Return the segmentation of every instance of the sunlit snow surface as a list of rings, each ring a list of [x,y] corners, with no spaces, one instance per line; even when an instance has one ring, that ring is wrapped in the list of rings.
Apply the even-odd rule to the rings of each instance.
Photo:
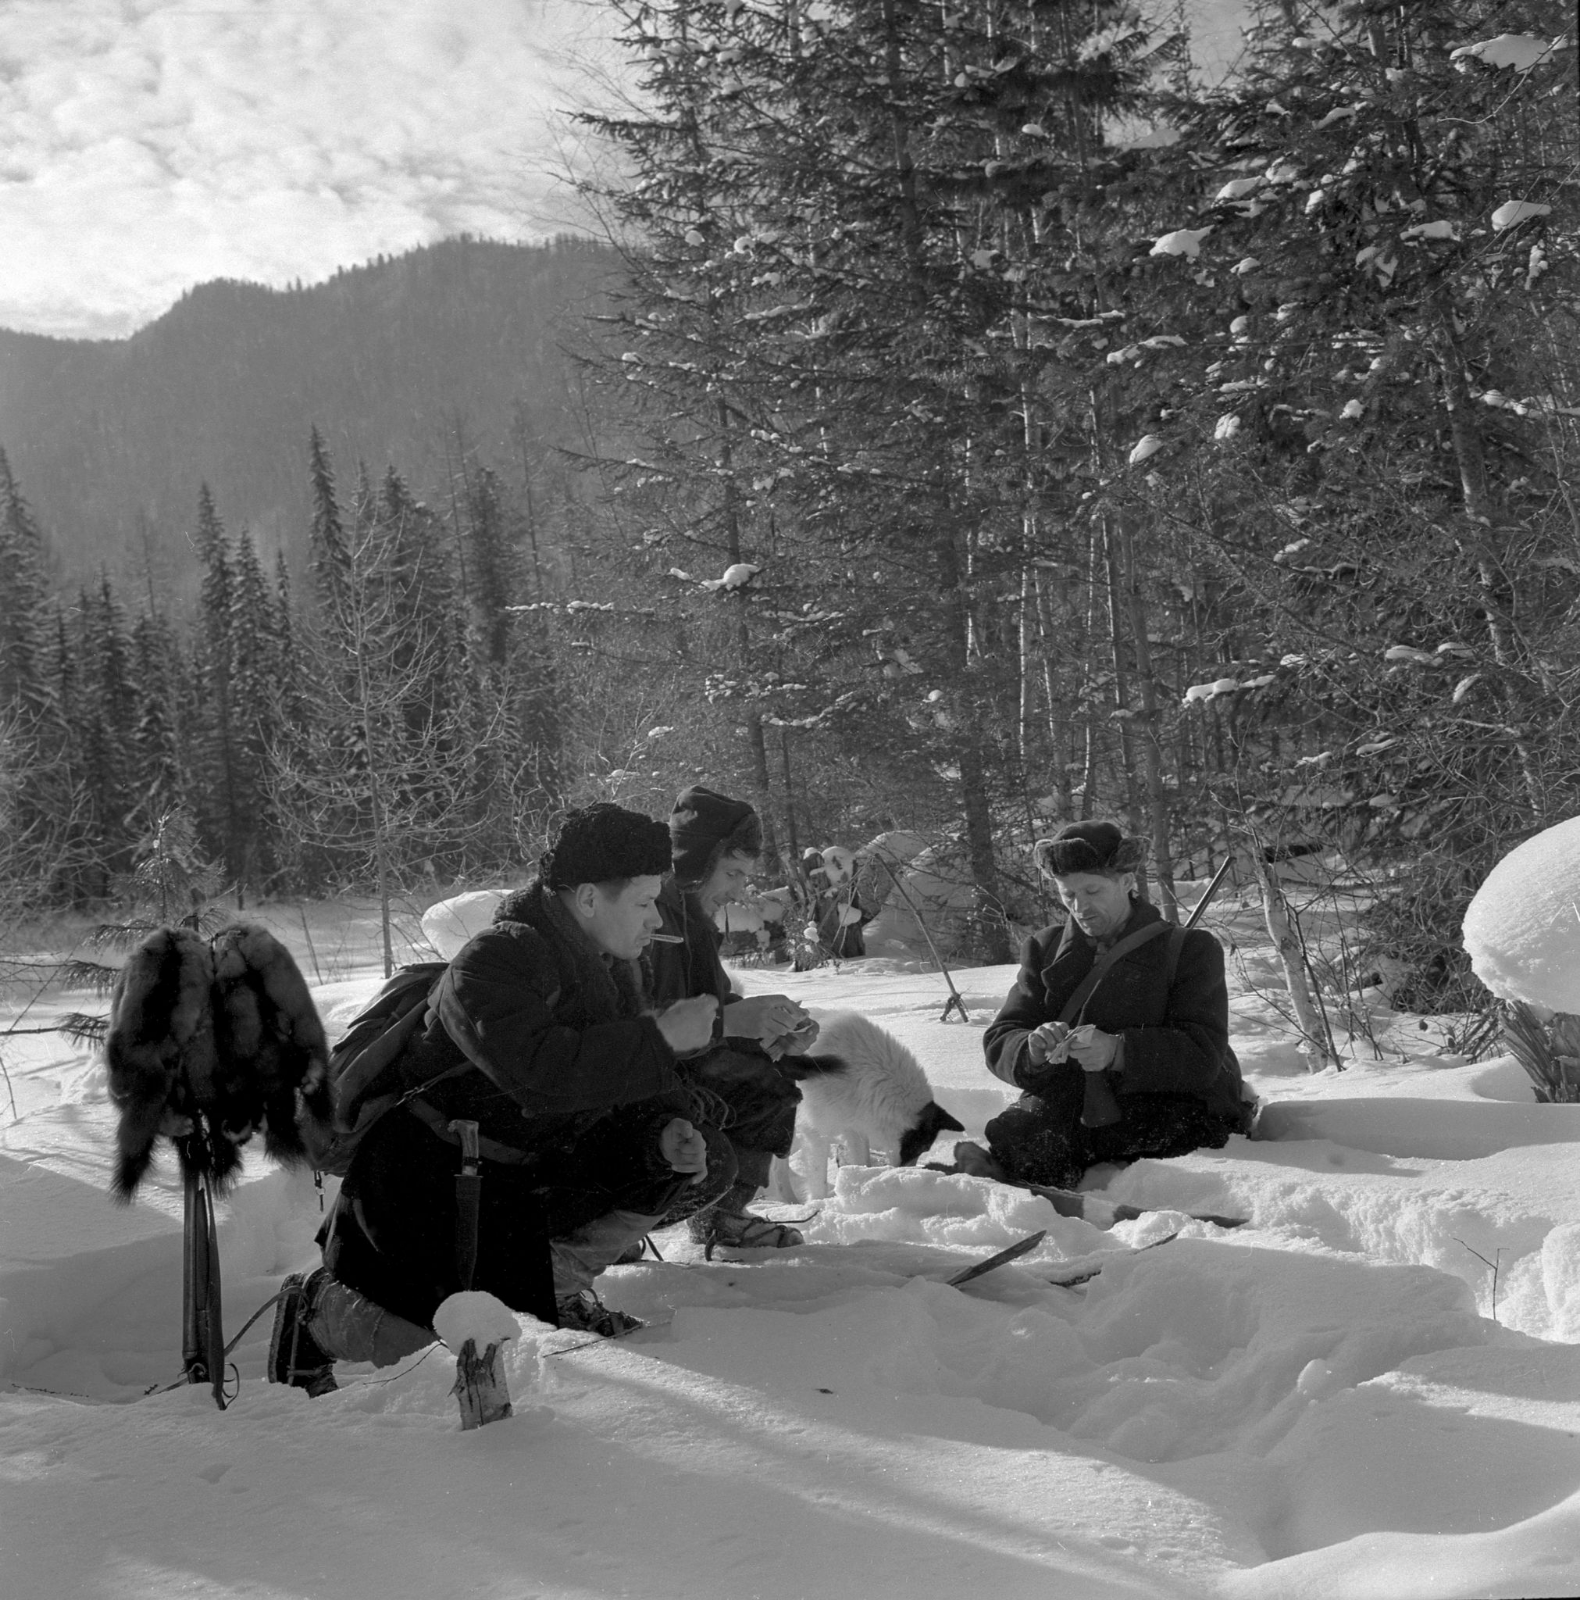
[[[680,1232],[659,1236],[664,1261],[612,1270],[601,1289],[650,1328],[614,1345],[525,1320],[504,1353],[516,1416],[462,1435],[443,1347],[385,1373],[341,1368],[342,1390],[319,1401],[262,1383],[268,1315],[239,1344],[239,1398],[222,1414],[202,1388],[143,1395],[179,1372],[180,1205],[170,1172],[127,1210],[105,1196],[113,1120],[97,1066],[51,1036],[10,1041],[6,1055],[19,1117],[0,1099],[0,1590],[5,1596],[377,1600],[423,1597],[834,1597],[1223,1595],[1237,1597],[1568,1595],[1580,1581],[1580,1107],[1540,1107],[1508,1058],[1469,1065],[1433,1053],[1441,1034],[1383,1010],[1343,1072],[1310,1076],[1258,987],[1273,972],[1252,916],[1228,902],[1208,921],[1237,943],[1233,1032],[1274,1138],[1112,1174],[1106,1194],[1152,1209],[1106,1233],[1017,1190],[922,1170],[844,1169],[798,1250],[706,1264]],[[956,973],[973,1021],[942,1023],[943,979],[880,960],[802,975],[743,971],[747,988],[787,988],[811,1007],[864,1009],[915,1049],[945,1104],[977,1134],[1008,1093],[980,1067],[980,1032],[1014,977],[1011,967]],[[315,1188],[254,1160],[221,1226],[227,1330],[232,1332],[314,1253]],[[958,1291],[942,1281],[961,1266],[1042,1228],[1040,1249]],[[333,1030],[379,983],[368,968],[315,989]],[[1252,1218],[1233,1233],[1186,1220],[1191,1209]]]

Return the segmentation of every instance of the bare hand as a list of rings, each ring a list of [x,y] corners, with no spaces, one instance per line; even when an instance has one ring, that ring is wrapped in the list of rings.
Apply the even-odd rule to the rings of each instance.
[[[717,998],[711,996],[702,996],[676,1002],[656,1018],[658,1028],[675,1055],[686,1055],[705,1049],[712,1040],[714,1019],[718,1008]]]
[[[660,1153],[672,1170],[680,1173],[693,1174],[692,1183],[700,1182],[706,1176],[707,1168],[706,1144],[703,1135],[684,1119],[675,1117],[665,1125],[660,1136]]]
[[[1118,1037],[1104,1032],[1091,1024],[1072,1030],[1068,1042],[1068,1055],[1077,1061],[1083,1071],[1090,1073],[1101,1072],[1110,1066],[1117,1052]]]
[[[749,1038],[767,1046],[782,1041],[788,1046],[789,1036],[816,1038],[816,1026],[798,1003],[784,995],[751,996],[728,1005],[724,1012],[724,1031],[726,1036]]]
[[[1027,1055],[1029,1063],[1035,1066],[1062,1061],[1066,1058],[1065,1043],[1069,1036],[1070,1030],[1064,1022],[1056,1021],[1043,1024],[1029,1034],[1027,1040]]]

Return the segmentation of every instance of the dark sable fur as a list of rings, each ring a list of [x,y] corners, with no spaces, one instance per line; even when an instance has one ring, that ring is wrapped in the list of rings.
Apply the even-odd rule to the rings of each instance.
[[[215,1074],[214,1039],[210,999],[214,967],[207,943],[191,932],[165,929],[150,936],[131,953],[116,980],[112,997],[111,1021],[105,1047],[109,1093],[121,1110],[117,1136],[118,1155],[112,1188],[116,1199],[127,1202],[150,1167],[155,1139],[163,1133],[177,1140],[186,1165],[188,1145],[200,1170],[207,1170],[201,1134],[194,1121],[199,1096],[209,1091]]]
[[[262,1125],[269,1154],[289,1163],[307,1159],[299,1119],[329,1126],[332,1116],[327,1041],[306,986],[288,951],[262,927],[238,924],[216,935],[213,948],[187,930],[160,930],[132,952],[116,982],[106,1051],[109,1090],[120,1110],[113,1194],[128,1202],[151,1165],[154,1143],[162,1134],[173,1139],[184,1174],[198,1173],[220,1184],[235,1177],[241,1163],[240,1146]]]
[[[262,926],[238,924],[221,931],[214,939],[214,1019],[219,1078],[214,1103],[222,1137],[238,1146],[262,1125],[268,1154],[290,1165],[309,1159],[299,1121],[315,1123],[326,1137],[332,1127],[333,1105],[329,1079],[327,1038],[300,972],[288,950]]]

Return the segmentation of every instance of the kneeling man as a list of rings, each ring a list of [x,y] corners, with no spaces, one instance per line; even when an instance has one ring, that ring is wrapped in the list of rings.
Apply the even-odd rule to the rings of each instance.
[[[442,1300],[463,1286],[491,1292],[512,1308],[566,1326],[614,1335],[641,1324],[597,1300],[592,1279],[665,1216],[707,1205],[734,1179],[734,1158],[722,1136],[700,1129],[696,1098],[676,1074],[677,1057],[708,1046],[718,1006],[714,997],[687,999],[654,1014],[639,958],[661,920],[655,904],[670,861],[666,826],[610,803],[570,813],[540,860],[538,878],[500,903],[493,925],[461,949],[437,985],[426,1020],[398,1064],[410,1097],[374,1124],[355,1153],[324,1237],[323,1268],[286,1282],[276,1319],[268,1376],[319,1394],[332,1387],[335,1359],[392,1362],[432,1341],[431,1319]],[[481,1185],[470,1203],[456,1180],[473,1136]]]

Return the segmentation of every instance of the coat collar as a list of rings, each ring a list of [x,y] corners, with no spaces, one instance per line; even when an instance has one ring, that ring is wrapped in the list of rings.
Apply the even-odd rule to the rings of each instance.
[[[1047,970],[1067,961],[1080,961],[1084,972],[1097,960],[1097,944],[1080,929],[1072,916],[1066,922],[1062,936]],[[1161,912],[1154,906],[1138,897],[1133,903],[1131,914],[1118,935],[1117,942],[1151,923],[1162,920]]]

